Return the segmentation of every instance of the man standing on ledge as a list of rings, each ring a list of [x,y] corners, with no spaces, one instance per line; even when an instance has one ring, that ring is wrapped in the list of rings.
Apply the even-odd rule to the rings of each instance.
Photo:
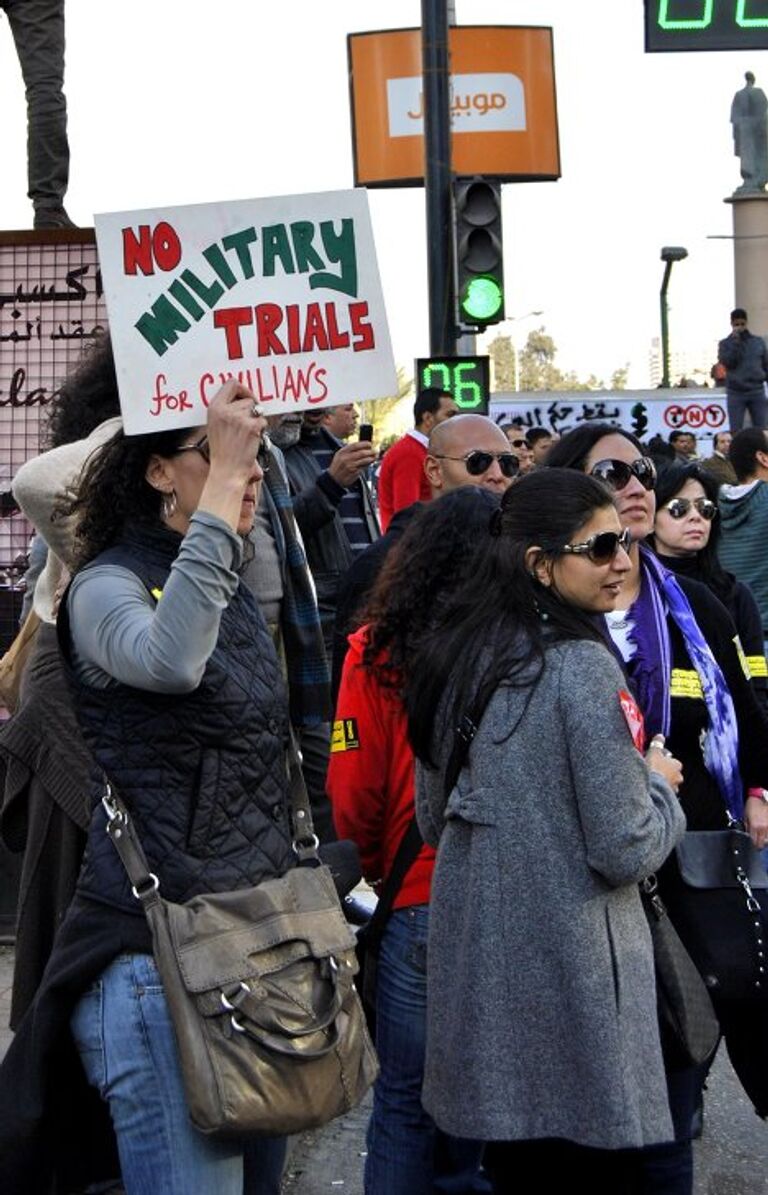
[[[747,329],[748,313],[742,308],[735,308],[730,315],[732,333],[718,344],[718,360],[726,367],[726,393],[730,430],[734,435],[743,428],[745,411],[749,411],[753,426],[764,429],[768,422],[768,401],[765,394],[765,383],[768,376],[768,351],[763,337],[754,335]]]
[[[39,229],[68,228],[75,227],[64,209],[63,200],[67,189],[69,172],[66,101],[63,93],[65,36],[64,21],[64,0],[0,0],[0,8],[5,10],[14,40],[26,91],[28,131],[27,147],[28,193],[34,208],[34,228]]]
[[[379,477],[378,494],[382,528],[385,533],[393,514],[417,501],[428,501],[431,496],[430,486],[423,469],[430,433],[435,426],[458,413],[458,408],[451,395],[436,388],[425,388],[418,393],[414,406],[414,427],[385,452]]]

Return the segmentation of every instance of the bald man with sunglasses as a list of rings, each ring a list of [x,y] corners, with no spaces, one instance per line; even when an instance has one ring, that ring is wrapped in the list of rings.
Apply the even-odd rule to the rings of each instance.
[[[517,477],[520,471],[519,460],[512,450],[506,435],[489,417],[475,414],[462,414],[437,425],[431,433],[424,468],[434,498],[448,491],[464,485],[477,485],[501,496]]]

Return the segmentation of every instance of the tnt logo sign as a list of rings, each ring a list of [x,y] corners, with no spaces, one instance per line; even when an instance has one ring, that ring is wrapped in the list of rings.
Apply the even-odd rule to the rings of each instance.
[[[713,403],[705,405],[693,403],[685,405],[673,404],[665,408],[663,417],[666,425],[674,430],[687,427],[695,431],[704,428],[711,430],[721,427],[726,421],[726,411],[724,405]]]

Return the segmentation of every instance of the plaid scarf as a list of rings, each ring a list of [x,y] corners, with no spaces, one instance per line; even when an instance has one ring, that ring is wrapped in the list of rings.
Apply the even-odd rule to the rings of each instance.
[[[281,532],[284,546],[284,590],[281,613],[281,629],[286,661],[291,722],[296,727],[313,725],[331,720],[331,708],[329,673],[320,624],[313,582],[297,532],[289,488],[275,451],[270,450],[270,465],[265,474],[266,497]]]
[[[732,698],[723,674],[699,627],[687,598],[676,578],[648,548],[641,544],[641,592],[633,607],[634,626],[629,637],[637,651],[629,666],[630,674],[637,685],[639,703],[644,713],[649,737],[658,732],[668,735],[670,723],[670,691],[671,653],[667,618],[671,617],[681,632],[687,653],[699,678],[710,724],[703,742],[704,765],[716,781],[732,818],[739,821],[743,816],[743,790],[738,761],[738,728]]]

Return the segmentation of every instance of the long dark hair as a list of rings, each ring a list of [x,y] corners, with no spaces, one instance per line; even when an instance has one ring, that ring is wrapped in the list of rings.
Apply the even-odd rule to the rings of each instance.
[[[691,480],[699,482],[708,498],[718,506],[719,483],[706,468],[695,462],[685,463],[676,461],[659,473],[655,489],[657,501],[657,511],[679,494],[686,483]],[[720,521],[717,515],[710,525],[710,533],[708,543],[695,554],[699,578],[726,604],[730,600],[736,579],[723,568],[719,561],[717,551],[720,535]],[[648,542],[656,550],[654,535],[648,536]]]
[[[404,668],[429,626],[439,620],[447,595],[466,579],[478,546],[488,544],[490,516],[499,509],[499,498],[482,488],[468,485],[448,493],[426,506],[413,517],[402,537],[389,553],[360,619],[369,629],[362,662],[382,685],[399,690],[402,683]]]
[[[189,428],[177,429],[126,437],[121,430],[92,456],[81,477],[75,494],[59,504],[58,513],[73,515],[77,522],[75,541],[75,569],[80,568],[116,541],[129,522],[150,524],[159,522],[163,495],[147,482],[145,476],[150,459],[155,454],[166,457],[173,455],[189,436]]]
[[[544,557],[554,558],[596,511],[612,506],[612,496],[599,481],[569,470],[548,468],[526,475],[506,492],[486,543],[473,559],[473,568],[463,584],[446,595],[439,617],[402,662],[405,679],[403,693],[409,721],[409,735],[416,755],[431,766],[438,708],[444,709],[448,726],[455,726],[481,688],[489,693],[501,686],[528,688],[534,685],[544,666],[545,627],[547,642],[574,639],[603,640],[596,625],[587,613],[563,602],[555,590],[541,585],[532,574],[525,552],[537,545]],[[444,699],[447,692],[452,694],[446,706]]]
[[[567,433],[551,447],[547,456],[547,467],[573,469],[585,472],[587,460],[595,444],[601,439],[610,435],[621,435],[636,447],[640,456],[644,453],[643,445],[633,434],[619,427],[603,422],[587,422]]]
[[[121,414],[115,365],[109,336],[105,333],[97,338],[86,350],[78,364],[67,377],[47,409],[46,446],[52,448],[86,438],[101,422]]]

